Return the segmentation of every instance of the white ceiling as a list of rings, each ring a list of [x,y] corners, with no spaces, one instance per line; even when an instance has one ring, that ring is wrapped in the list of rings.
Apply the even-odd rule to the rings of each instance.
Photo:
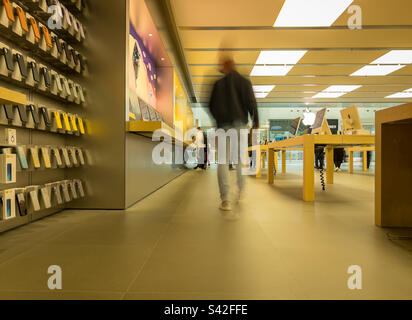
[[[173,11],[198,102],[207,102],[214,82],[221,77],[217,67],[218,56],[223,50],[233,55],[241,74],[249,76],[262,50],[309,50],[286,76],[249,77],[254,85],[276,85],[275,89],[264,98],[257,100],[262,103],[293,103],[302,102],[339,103],[395,103],[412,102],[412,98],[406,99],[388,99],[384,97],[412,88],[412,64],[385,76],[352,77],[351,74],[374,61],[394,49],[412,49],[412,0],[402,0],[381,1],[373,0],[354,0],[352,4],[359,5],[362,10],[362,30],[351,30],[346,26],[350,15],[346,11],[328,28],[272,28],[285,1],[282,0],[171,0]],[[333,85],[362,85],[359,88],[338,98],[312,99],[316,94]]]

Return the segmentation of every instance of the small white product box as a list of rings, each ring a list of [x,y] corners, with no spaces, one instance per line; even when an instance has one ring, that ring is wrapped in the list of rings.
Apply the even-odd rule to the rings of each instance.
[[[17,132],[15,129],[11,129],[7,128],[5,130],[5,142],[7,145],[16,146],[17,144]]]
[[[8,154],[0,154],[0,183],[6,184],[15,183],[16,183],[16,154],[12,154],[6,153]]]

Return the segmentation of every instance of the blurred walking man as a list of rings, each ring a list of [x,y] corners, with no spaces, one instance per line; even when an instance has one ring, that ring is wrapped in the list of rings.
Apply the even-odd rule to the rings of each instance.
[[[221,71],[225,76],[221,79],[217,81],[214,85],[209,105],[210,111],[216,122],[218,129],[228,130],[233,129],[237,132],[237,140],[235,144],[237,144],[236,157],[238,159],[237,172],[238,196],[240,198],[243,188],[242,163],[240,159],[246,155],[240,155],[240,130],[245,129],[249,121],[249,114],[253,122],[253,127],[258,128],[259,122],[256,99],[252,87],[251,82],[239,74],[236,70],[234,61],[229,57],[222,57],[220,60]],[[221,161],[219,154],[218,175],[218,180],[221,199],[220,209],[224,211],[231,211],[229,172],[230,153],[231,150],[229,138],[226,138],[226,161]],[[247,150],[247,140],[246,143],[246,152]]]

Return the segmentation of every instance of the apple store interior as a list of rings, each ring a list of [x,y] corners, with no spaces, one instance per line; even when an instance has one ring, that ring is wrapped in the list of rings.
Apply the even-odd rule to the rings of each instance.
[[[331,1],[303,0],[3,0],[0,9],[0,300],[377,300],[412,300],[412,1],[335,0]],[[216,128],[234,128],[247,131],[246,162],[219,163],[220,139],[215,140]]]

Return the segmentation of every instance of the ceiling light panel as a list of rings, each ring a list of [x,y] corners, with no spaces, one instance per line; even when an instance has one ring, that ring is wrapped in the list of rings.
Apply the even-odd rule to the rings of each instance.
[[[319,93],[312,97],[315,98],[338,98],[361,87],[361,85],[334,85],[332,86],[331,86]]]
[[[354,0],[285,0],[284,4],[274,24],[274,27],[329,27],[340,17]]]
[[[255,96],[257,99],[260,98],[266,98],[268,96],[269,92],[264,93],[262,92],[255,92]]]
[[[252,71],[250,75],[253,76],[284,76],[288,74],[293,67],[294,66],[255,66]]]
[[[371,64],[412,64],[412,50],[393,50],[372,62]]]
[[[406,66],[403,65],[368,65],[351,74],[351,76],[384,76],[394,72]]]
[[[254,92],[259,93],[268,93],[272,91],[275,87],[275,85],[254,85],[253,88]]]
[[[402,92],[396,93],[388,96],[385,98],[412,98],[412,88],[407,90],[406,90]]]
[[[322,91],[325,92],[334,92],[347,93],[355,90],[361,87],[361,85],[334,85]]]
[[[266,64],[275,65],[280,65],[291,64],[293,65],[300,61],[307,52],[307,50],[284,50],[286,51],[278,50],[273,51],[261,51],[261,52],[256,62],[256,65],[268,65]]]
[[[337,98],[342,96],[346,94],[345,92],[321,92],[312,97],[313,98]]]

